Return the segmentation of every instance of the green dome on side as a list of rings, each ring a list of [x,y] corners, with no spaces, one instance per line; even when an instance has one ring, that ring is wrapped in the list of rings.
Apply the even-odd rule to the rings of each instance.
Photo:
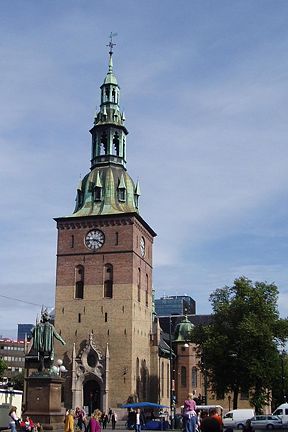
[[[191,334],[194,326],[189,320],[187,316],[181,321],[181,322],[177,324],[175,331],[174,338],[173,342],[178,343],[183,343],[191,341]]]

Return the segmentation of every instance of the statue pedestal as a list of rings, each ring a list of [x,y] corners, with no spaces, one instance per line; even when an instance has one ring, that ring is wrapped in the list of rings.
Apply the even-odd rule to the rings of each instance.
[[[61,395],[62,385],[64,381],[62,377],[55,375],[52,376],[39,373],[40,374],[35,374],[26,378],[26,408],[23,416],[30,416],[35,423],[40,422],[45,430],[63,430],[65,415],[65,410],[61,403]]]

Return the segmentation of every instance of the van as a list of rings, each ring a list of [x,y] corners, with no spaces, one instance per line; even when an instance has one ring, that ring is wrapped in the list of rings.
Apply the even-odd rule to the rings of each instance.
[[[230,427],[239,429],[243,429],[247,420],[252,418],[255,414],[254,409],[250,408],[252,409],[237,409],[229,411],[223,416],[223,424],[225,428]]]
[[[280,405],[279,405],[273,413],[273,415],[277,415],[278,416],[282,419],[282,423],[288,423],[288,403],[284,403]]]

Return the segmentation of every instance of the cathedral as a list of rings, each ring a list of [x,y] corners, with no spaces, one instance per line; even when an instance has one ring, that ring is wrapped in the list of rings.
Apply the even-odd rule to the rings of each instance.
[[[140,185],[129,176],[126,168],[127,134],[124,112],[120,110],[120,88],[113,69],[113,44],[111,39],[110,45],[108,71],[100,90],[101,106],[95,116],[91,134],[91,159],[90,171],[81,181],[77,189],[75,210],[70,216],[55,218],[58,231],[55,312],[55,327],[66,342],[65,346],[57,347],[56,358],[62,358],[68,371],[64,389],[64,403],[66,407],[85,406],[91,413],[96,407],[105,411],[110,407],[118,407],[130,400],[147,400],[169,404],[170,393],[169,346],[159,348],[160,332],[153,310],[152,285],[152,271],[153,243],[156,233],[139,214]]]

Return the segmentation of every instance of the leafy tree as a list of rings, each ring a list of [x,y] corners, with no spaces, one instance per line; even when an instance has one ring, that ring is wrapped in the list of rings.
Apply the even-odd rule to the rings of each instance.
[[[234,281],[234,285],[230,287],[226,286],[213,292],[210,296],[213,311],[211,323],[206,327],[194,327],[193,338],[199,348],[198,353],[203,356],[201,364],[207,375],[210,387],[218,396],[223,398],[225,393],[233,392],[233,409],[236,409],[239,393],[252,391],[250,401],[255,407],[256,411],[260,412],[267,395],[267,389],[271,389],[274,380],[279,374],[279,354],[277,348],[279,342],[284,343],[288,336],[288,320],[279,318],[277,302],[278,298],[278,290],[276,285],[263,282],[253,282],[243,276]]]
[[[4,373],[7,368],[7,364],[5,362],[1,357],[0,359],[0,377],[2,377]]]
[[[13,385],[14,389],[20,390],[24,390],[24,372],[21,372],[19,373],[13,377]]]

